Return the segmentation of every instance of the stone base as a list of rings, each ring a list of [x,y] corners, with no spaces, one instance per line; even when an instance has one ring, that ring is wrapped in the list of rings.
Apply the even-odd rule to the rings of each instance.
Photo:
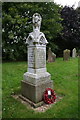
[[[51,80],[51,75],[47,72],[43,71],[42,74],[39,70],[38,72],[39,69],[36,70],[35,68],[36,72],[37,70],[38,74],[30,73],[28,72],[24,73],[23,78],[23,80],[31,84],[36,85],[41,84],[43,82]],[[42,70],[42,69],[41,68],[41,70]]]
[[[35,103],[41,102],[43,99],[43,95],[46,88],[53,88],[53,81],[49,80],[47,80],[43,82],[43,81],[39,84],[35,85],[30,83],[27,82],[29,81],[24,81],[26,80],[22,81],[21,82],[21,92],[22,96],[23,96],[31,101]]]
[[[18,96],[24,101],[28,103],[33,107],[35,108],[39,107],[44,104],[44,101],[42,101],[38,103],[36,103],[36,104],[25,97],[21,95]]]

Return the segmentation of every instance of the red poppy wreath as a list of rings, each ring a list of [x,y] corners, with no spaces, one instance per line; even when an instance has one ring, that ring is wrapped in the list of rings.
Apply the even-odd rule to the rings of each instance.
[[[44,93],[44,102],[48,104],[50,104],[54,103],[56,99],[56,95],[53,89],[49,88],[47,88]]]

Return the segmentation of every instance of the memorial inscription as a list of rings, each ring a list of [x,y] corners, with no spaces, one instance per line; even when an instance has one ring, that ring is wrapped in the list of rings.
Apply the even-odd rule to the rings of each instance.
[[[45,58],[46,54],[46,51],[45,53],[46,49],[41,47],[39,48],[33,48],[35,47],[31,48],[32,47],[28,48],[28,54],[29,52],[28,57],[28,68],[32,68],[36,69],[41,68],[45,68],[46,66],[46,56]]]
[[[33,68],[34,66],[34,48],[28,48],[28,54],[29,52],[28,57],[28,66],[29,68]]]
[[[46,56],[45,58],[46,54],[45,49],[39,48],[36,50],[36,56],[38,56],[34,59],[36,59],[36,68],[45,68],[46,66],[46,61],[45,63],[46,59]]]

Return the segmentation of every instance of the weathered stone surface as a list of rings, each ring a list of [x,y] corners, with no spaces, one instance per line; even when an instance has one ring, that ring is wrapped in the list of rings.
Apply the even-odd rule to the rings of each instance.
[[[39,46],[41,45],[36,45],[38,46],[29,46],[28,49],[28,68],[38,69],[41,68],[45,68],[46,66],[46,47],[43,45]]]
[[[25,100],[26,105],[28,102],[32,107],[36,108],[41,106],[45,104],[44,101],[41,101],[37,103],[32,102],[32,101],[21,95],[19,95],[19,99],[20,97],[24,102]],[[30,107],[30,106],[29,105],[29,107]]]
[[[46,72],[46,68],[42,68],[38,69],[28,68],[28,72],[30,73],[37,74],[41,74]]]
[[[27,71],[29,72],[24,73],[23,77],[23,81],[21,81],[21,90],[22,96],[23,96],[35,103],[36,103],[40,102],[43,98],[43,96],[45,89],[49,87],[49,88],[53,88],[53,81],[50,80],[51,78],[50,74],[47,72],[46,71],[46,44],[48,43],[46,39],[44,34],[41,31],[40,33],[41,17],[38,13],[35,13],[33,16],[33,32],[30,33],[26,41],[28,45],[28,69]]]
[[[21,82],[22,90],[21,91],[22,95],[35,103],[37,103],[43,100],[43,95],[46,88],[53,88],[53,81],[49,80],[45,80],[47,81],[41,82],[41,83],[37,85],[33,85],[33,84],[26,82],[28,81],[23,81]]]
[[[56,54],[54,54],[51,50],[51,48],[49,48],[48,53],[48,62],[55,62],[56,58]]]
[[[40,14],[36,13],[33,15],[33,32],[29,33],[29,35],[26,41],[27,44],[31,45],[36,44],[38,44],[43,45],[41,44],[46,45],[48,43],[45,37],[44,33],[40,32],[41,22],[42,18],[41,18]]]
[[[63,51],[63,60],[68,61],[70,58],[70,50],[67,49]]]
[[[75,47],[72,51],[72,57],[75,58],[77,56],[76,49]]]
[[[41,83],[42,82],[44,82],[51,79],[51,75],[47,72],[43,73],[39,74],[41,73],[37,74],[35,74],[27,72],[24,74],[24,78],[23,79],[28,82],[34,85],[37,85]]]

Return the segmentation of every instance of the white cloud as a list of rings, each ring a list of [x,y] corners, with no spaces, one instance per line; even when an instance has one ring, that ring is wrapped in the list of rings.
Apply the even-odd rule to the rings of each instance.
[[[74,7],[75,9],[78,5],[78,3],[80,0],[54,0],[55,3],[60,4],[64,6],[66,5],[71,7],[72,5],[76,5]]]

